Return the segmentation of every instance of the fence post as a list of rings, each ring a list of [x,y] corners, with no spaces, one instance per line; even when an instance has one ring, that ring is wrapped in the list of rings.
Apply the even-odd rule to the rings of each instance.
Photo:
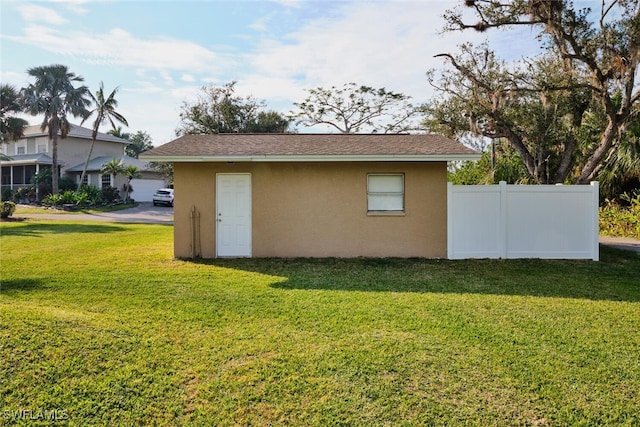
[[[592,261],[599,261],[599,182],[593,181],[590,183],[592,191],[592,204],[593,226],[593,238]]]
[[[499,230],[500,234],[499,239],[499,249],[500,257],[504,259],[508,258],[508,246],[507,248],[508,236],[507,213],[508,212],[507,205],[507,193],[508,189],[506,181],[499,181],[500,201],[500,205],[498,210],[500,218],[500,226]]]
[[[453,194],[453,185],[450,181],[447,184],[447,259],[453,259],[453,210],[453,200],[452,202]]]

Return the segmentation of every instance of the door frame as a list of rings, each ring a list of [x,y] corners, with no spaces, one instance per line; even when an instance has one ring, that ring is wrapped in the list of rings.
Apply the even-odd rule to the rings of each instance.
[[[244,173],[216,173],[215,180],[215,203],[214,210],[215,232],[215,237],[216,257],[223,258],[244,258],[242,257],[251,258],[252,256],[252,174],[248,172]],[[220,240],[221,236],[220,229],[219,212],[218,208],[220,205],[220,193],[219,188],[220,182],[219,178],[222,176],[233,176],[231,175],[248,177],[248,201],[247,206],[249,222],[248,253],[236,255],[220,255]]]

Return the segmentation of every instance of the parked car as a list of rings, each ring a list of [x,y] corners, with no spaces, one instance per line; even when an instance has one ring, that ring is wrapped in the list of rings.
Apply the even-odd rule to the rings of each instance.
[[[163,188],[156,191],[153,196],[153,205],[155,206],[163,204],[169,206],[173,206],[174,200],[174,190],[169,188]]]

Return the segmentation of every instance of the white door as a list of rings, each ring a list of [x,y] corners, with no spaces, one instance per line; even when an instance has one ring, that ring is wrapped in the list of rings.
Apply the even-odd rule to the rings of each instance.
[[[216,174],[216,237],[217,257],[251,257],[251,174]]]

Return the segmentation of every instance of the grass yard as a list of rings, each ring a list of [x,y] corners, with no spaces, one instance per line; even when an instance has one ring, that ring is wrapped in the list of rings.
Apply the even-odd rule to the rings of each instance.
[[[52,417],[72,425],[445,425],[640,425],[640,255],[602,248],[601,261],[484,260],[467,261],[372,259],[180,261],[172,258],[172,226],[36,221],[0,223],[1,276],[0,303],[0,424],[48,424]]]

